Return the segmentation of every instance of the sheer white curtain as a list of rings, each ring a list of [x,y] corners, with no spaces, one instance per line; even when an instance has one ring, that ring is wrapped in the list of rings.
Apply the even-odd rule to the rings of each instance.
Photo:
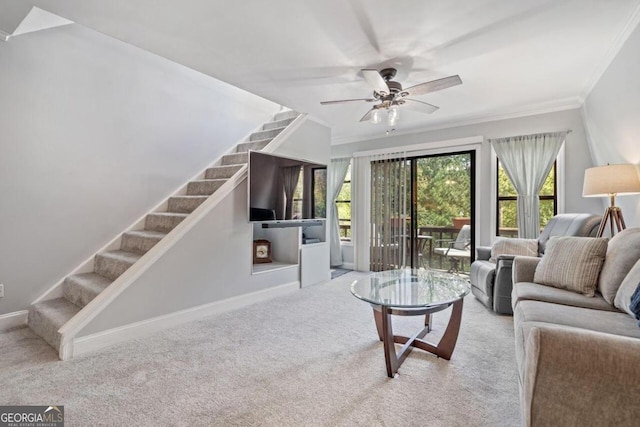
[[[371,158],[371,166],[370,263],[370,271],[379,271],[399,268],[406,265],[407,258],[407,241],[409,230],[407,209],[410,184],[410,167],[405,154],[394,153],[389,155]]]
[[[299,166],[283,167],[282,166],[281,170],[283,181],[283,187],[285,195],[286,200],[285,209],[285,219],[293,219],[293,201],[294,193],[299,181],[301,171],[301,167]]]
[[[494,139],[490,140],[500,162],[517,193],[517,212],[518,236],[522,238],[537,238],[540,232],[539,215],[539,193],[565,139],[568,132],[547,133]]]
[[[343,264],[340,242],[339,229],[339,222],[337,206],[335,202],[340,192],[351,161],[351,158],[341,158],[339,159],[332,159],[329,170],[328,183],[328,193],[331,209],[330,224],[329,222],[330,232],[330,265],[335,267]]]

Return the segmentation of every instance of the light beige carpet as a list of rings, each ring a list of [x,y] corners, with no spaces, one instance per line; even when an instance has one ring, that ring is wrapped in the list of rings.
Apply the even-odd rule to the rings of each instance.
[[[291,295],[175,328],[66,362],[59,361],[54,351],[27,327],[0,335],[0,404],[65,405],[66,426],[132,425],[138,426],[519,426],[518,392],[514,354],[512,318],[493,315],[471,296],[466,297],[459,340],[451,362],[415,349],[399,370],[399,377],[387,379],[381,344],[378,340],[370,307],[350,294],[348,285],[363,273],[349,273],[330,282],[303,289]],[[448,312],[435,314],[436,333],[442,331]],[[419,319],[398,318],[399,330],[419,323]]]

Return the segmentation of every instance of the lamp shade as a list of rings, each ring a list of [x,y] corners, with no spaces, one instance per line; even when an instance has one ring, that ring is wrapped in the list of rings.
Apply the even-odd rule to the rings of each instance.
[[[583,189],[583,197],[600,197],[612,195],[632,194],[636,194],[640,193],[640,179],[635,165],[631,164],[616,164],[590,168],[585,170]]]

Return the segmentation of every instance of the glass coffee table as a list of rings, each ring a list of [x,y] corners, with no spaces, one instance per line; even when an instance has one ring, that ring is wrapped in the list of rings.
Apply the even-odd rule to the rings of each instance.
[[[388,377],[393,378],[400,366],[414,347],[430,352],[447,360],[451,358],[457,339],[460,326],[464,298],[471,290],[467,279],[453,274],[424,269],[399,269],[379,272],[353,282],[351,286],[352,295],[371,304],[379,338],[383,343]],[[425,316],[424,328],[409,337],[394,335],[391,322],[391,315],[412,316]],[[445,309],[453,305],[449,321],[441,340],[435,345],[422,339],[431,331],[431,315]],[[396,354],[395,343],[404,345]]]

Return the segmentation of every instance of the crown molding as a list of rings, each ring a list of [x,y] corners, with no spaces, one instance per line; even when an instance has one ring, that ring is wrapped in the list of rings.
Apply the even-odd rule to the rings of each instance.
[[[333,138],[332,145],[341,145],[365,141],[382,139],[399,136],[452,128],[477,124],[496,121],[512,119],[543,114],[576,109],[581,108],[585,100],[580,97],[571,97],[563,99],[531,105],[531,106],[500,111],[495,111],[484,114],[474,114],[460,117],[432,125],[409,129],[405,131],[395,131],[391,134],[378,136],[352,136]]]
[[[11,35],[1,30],[0,31],[0,41],[8,41]]]
[[[637,27],[640,22],[640,4],[631,15],[622,29],[615,39],[603,58],[598,65],[590,79],[588,81],[581,94],[581,98],[586,99],[601,78],[621,49],[626,41]]]

